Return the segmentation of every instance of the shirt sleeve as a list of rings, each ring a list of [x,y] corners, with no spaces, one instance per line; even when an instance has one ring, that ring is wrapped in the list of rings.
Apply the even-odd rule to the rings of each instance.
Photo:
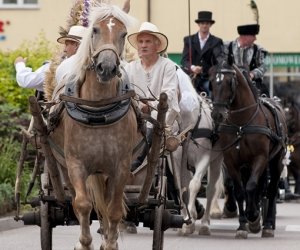
[[[45,73],[49,68],[50,63],[47,63],[42,66],[35,71],[32,71],[32,68],[26,66],[24,62],[20,62],[15,65],[16,71],[16,79],[19,86],[25,88],[29,88],[36,89],[40,91],[43,91],[43,86],[45,78]]]
[[[267,68],[265,60],[267,53],[267,52],[264,48],[260,47],[258,47],[256,58],[255,57],[257,68],[253,69],[252,73],[254,74],[254,78],[257,79],[261,78],[262,79],[267,70]]]

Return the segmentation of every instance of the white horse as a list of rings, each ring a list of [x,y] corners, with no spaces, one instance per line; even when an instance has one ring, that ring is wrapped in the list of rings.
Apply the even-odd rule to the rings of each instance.
[[[177,182],[182,195],[183,191],[188,189],[189,197],[188,207],[191,217],[191,225],[184,224],[181,233],[185,235],[192,234],[195,230],[195,223],[197,219],[197,212],[195,204],[198,193],[200,189],[203,177],[208,173],[208,183],[206,191],[206,196],[207,200],[205,212],[201,222],[199,234],[209,235],[210,231],[209,226],[211,213],[220,218],[222,214],[217,202],[218,195],[223,191],[223,182],[222,171],[223,156],[222,152],[214,150],[211,135],[213,128],[213,122],[211,116],[211,106],[208,99],[203,96],[199,96],[194,89],[189,77],[178,68],[177,72],[180,84],[181,100],[179,104],[181,111],[181,118],[180,125],[181,131],[190,129],[189,134],[183,144],[173,154],[173,170],[176,174]],[[181,214],[188,219],[188,213],[184,207]],[[194,174],[192,175],[190,170],[188,170],[188,166],[194,167]]]

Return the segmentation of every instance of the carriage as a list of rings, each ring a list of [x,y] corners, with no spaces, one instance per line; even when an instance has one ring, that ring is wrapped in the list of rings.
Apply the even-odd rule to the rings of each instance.
[[[41,250],[52,249],[52,231],[57,226],[65,226],[78,225],[79,222],[73,211],[72,202],[72,198],[68,189],[53,174],[45,162],[55,160],[49,151],[44,153],[50,145],[42,145],[42,139],[47,140],[47,135],[45,130],[41,109],[42,102],[38,103],[35,97],[30,97],[31,110],[34,122],[29,127],[27,131],[23,130],[23,147],[21,157],[19,163],[16,184],[17,212],[15,219],[23,221],[25,225],[36,225],[40,226]],[[149,153],[148,160],[138,169],[133,172],[129,182],[125,188],[126,204],[129,209],[128,213],[130,220],[137,225],[142,222],[144,227],[149,227],[153,232],[153,249],[163,249],[163,239],[164,231],[171,227],[180,229],[185,221],[180,214],[181,205],[167,197],[166,164],[166,150],[163,145],[164,135],[164,120],[166,109],[166,95],[162,93],[158,113],[158,118],[155,122],[155,132],[153,135],[153,144]],[[32,172],[32,179],[28,188],[27,194],[29,196],[35,182],[39,189],[39,195],[28,201],[26,196],[24,203],[29,205],[33,208],[37,208],[32,212],[27,212],[21,216],[20,213],[20,193],[19,191],[26,151],[26,144],[31,142],[39,148]],[[63,205],[55,195],[56,190],[59,185],[64,188],[64,200]],[[143,185],[134,185],[134,178],[145,178]],[[97,213],[93,210],[90,216],[90,222],[98,219]],[[38,133],[37,137],[34,133]],[[56,187],[52,185],[55,183]]]
[[[96,5],[91,14],[91,24],[75,56],[62,62],[68,64],[69,78],[58,87],[60,91],[54,91],[53,99],[49,102],[37,102],[36,97],[30,97],[29,101],[32,117],[32,122],[28,130],[24,132],[23,148],[18,170],[15,193],[18,206],[16,220],[23,220],[25,224],[32,224],[41,226],[41,246],[43,250],[52,249],[52,229],[58,225],[80,224],[80,238],[74,249],[93,249],[92,239],[89,226],[92,220],[97,219],[100,223],[100,231],[103,235],[101,249],[118,249],[118,231],[119,225],[129,209],[130,220],[137,224],[141,222],[147,227],[153,230],[153,249],[162,249],[164,232],[168,227],[179,228],[186,222],[180,214],[181,205],[167,198],[167,186],[165,152],[165,119],[168,108],[166,94],[162,93],[159,98],[157,119],[141,115],[133,99],[135,94],[121,65],[121,56],[128,27],[133,19],[127,14],[129,8],[127,0],[122,11],[116,6],[105,4]],[[20,184],[26,150],[26,145],[30,140],[37,149],[38,153],[32,175],[32,184],[36,181],[39,185],[40,191],[38,197],[30,201],[24,200],[38,211],[20,215]],[[140,130],[146,118],[153,124],[154,132],[147,164],[134,174],[130,170],[133,157],[139,147]],[[141,175],[142,182],[136,183]],[[27,190],[30,194],[32,185]]]

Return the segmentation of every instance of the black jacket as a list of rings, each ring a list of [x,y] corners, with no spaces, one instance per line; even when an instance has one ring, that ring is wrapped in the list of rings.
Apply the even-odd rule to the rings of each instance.
[[[189,74],[191,73],[190,68],[191,65],[199,66],[203,66],[203,74],[201,74],[201,78],[208,80],[208,72],[211,66],[218,64],[223,58],[223,41],[219,38],[210,34],[210,35],[202,50],[200,47],[200,43],[198,33],[190,36],[184,37],[184,48],[183,48],[181,64],[184,71]],[[190,41],[191,43],[191,61],[190,63],[189,55]]]

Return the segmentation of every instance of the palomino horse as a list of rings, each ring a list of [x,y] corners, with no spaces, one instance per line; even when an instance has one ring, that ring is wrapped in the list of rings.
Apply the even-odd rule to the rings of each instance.
[[[209,235],[210,231],[209,227],[210,221],[210,214],[213,208],[221,217],[221,211],[218,205],[216,194],[221,194],[223,185],[221,172],[223,160],[223,152],[213,150],[212,142],[213,122],[211,116],[211,106],[208,100],[203,96],[197,94],[190,80],[184,80],[185,85],[180,87],[182,95],[182,99],[179,104],[180,108],[181,121],[180,126],[181,131],[190,128],[187,138],[184,142],[182,147],[180,147],[170,155],[173,156],[173,171],[178,179],[177,182],[182,193],[186,188],[189,192],[189,197],[188,208],[191,218],[191,223],[183,225],[181,232],[183,235],[192,234],[195,230],[195,223],[198,217],[196,206],[197,195],[200,189],[203,177],[208,173],[208,183],[206,191],[206,196],[207,200],[205,212],[201,221],[199,234]],[[182,211],[182,215],[187,219],[188,215],[185,207]],[[192,175],[191,167],[194,170]],[[185,100],[188,102],[184,105]]]
[[[125,215],[126,211],[123,198],[125,185],[130,173],[130,169],[132,158],[132,152],[137,139],[137,122],[135,113],[131,105],[131,98],[134,92],[130,90],[128,82],[120,78],[123,73],[120,67],[120,57],[123,51],[128,26],[134,23],[135,19],[116,6],[112,5],[96,3],[90,13],[90,24],[86,35],[83,39],[79,49],[70,64],[69,73],[66,79],[65,95],[60,95],[65,105],[57,126],[50,135],[50,139],[55,146],[52,150],[59,163],[67,168],[67,175],[64,174],[65,182],[70,185],[73,196],[73,208],[80,224],[80,237],[75,249],[93,249],[92,240],[89,226],[90,222],[90,214],[93,207],[101,220],[104,232],[101,248],[107,250],[118,249],[118,227],[121,220]],[[129,11],[129,1],[126,1],[123,9]],[[63,149],[64,159],[60,155],[57,149]]]
[[[294,177],[295,181],[295,194],[300,194],[300,153],[299,155],[300,147],[300,105],[296,102],[293,99],[292,101],[288,101],[286,108],[286,114],[288,129],[289,138],[290,150],[291,148],[290,163],[288,164],[288,168],[289,174],[290,174]]]
[[[217,143],[224,154],[224,162],[227,168],[229,174],[233,180],[235,195],[238,203],[239,213],[239,227],[236,234],[236,238],[247,238],[248,231],[247,226],[248,223],[250,232],[257,233],[261,231],[260,218],[260,206],[262,201],[263,191],[266,190],[266,197],[268,200],[268,207],[264,215],[262,237],[274,237],[276,200],[277,188],[283,166],[282,162],[285,152],[285,145],[287,134],[287,129],[284,112],[280,105],[272,99],[266,98],[259,98],[254,87],[236,66],[224,63],[214,67],[210,71],[212,90],[213,109],[212,116],[216,124],[219,139]],[[247,204],[244,210],[244,202]]]

